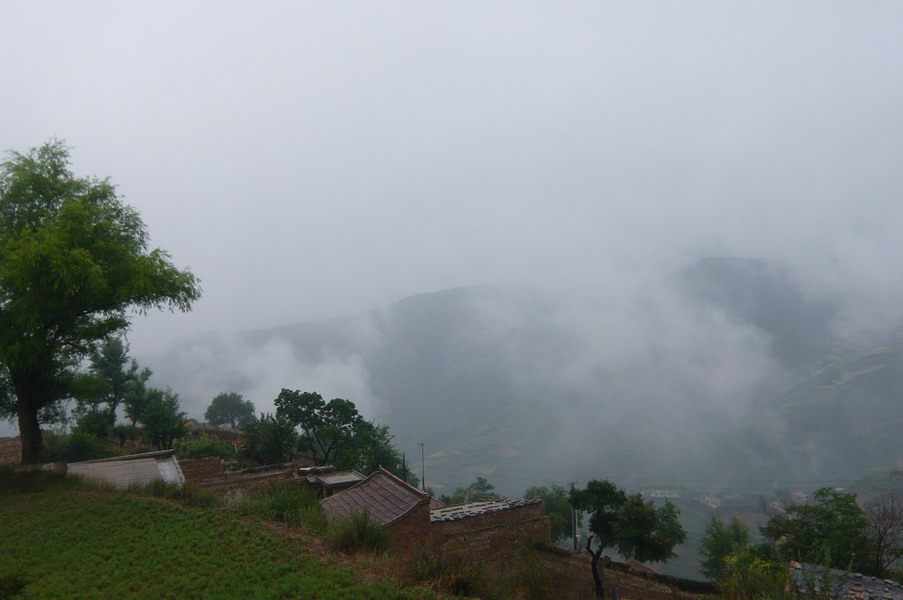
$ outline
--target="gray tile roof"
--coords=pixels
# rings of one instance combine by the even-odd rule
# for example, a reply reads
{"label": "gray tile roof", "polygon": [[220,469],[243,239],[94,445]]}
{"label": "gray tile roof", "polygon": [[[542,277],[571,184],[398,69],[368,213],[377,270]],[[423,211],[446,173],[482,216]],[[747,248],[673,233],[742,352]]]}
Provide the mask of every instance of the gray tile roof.
{"label": "gray tile roof", "polygon": [[441,508],[435,508],[430,511],[430,518],[431,522],[437,522],[452,521],[509,509],[540,503],[543,500],[537,499],[526,500],[518,499],[501,499],[446,506]]}
{"label": "gray tile roof", "polygon": [[321,505],[329,518],[346,518],[366,510],[375,520],[387,525],[391,524],[402,518],[418,506],[429,502],[430,497],[384,469],[380,468],[358,484],[322,500]]}
{"label": "gray tile roof", "polygon": [[827,583],[832,589],[829,597],[839,597],[845,600],[903,600],[903,585],[895,581],[866,576],[858,573],[847,573],[843,571],[804,563],[791,562],[789,566],[793,579],[801,589],[805,589],[808,580],[815,585],[816,590],[820,592],[827,572]]}

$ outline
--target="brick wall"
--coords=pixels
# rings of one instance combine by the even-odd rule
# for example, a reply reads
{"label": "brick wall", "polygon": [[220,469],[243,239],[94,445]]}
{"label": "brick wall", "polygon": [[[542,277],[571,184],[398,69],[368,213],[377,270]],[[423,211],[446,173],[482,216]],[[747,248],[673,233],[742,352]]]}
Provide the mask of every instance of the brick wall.
{"label": "brick wall", "polygon": [[424,502],[403,518],[391,525],[390,529],[395,540],[395,549],[402,554],[410,554],[415,550],[430,545],[433,532],[430,522],[428,502]]}
{"label": "brick wall", "polygon": [[502,563],[517,557],[523,543],[551,544],[550,521],[545,512],[544,502],[537,503],[450,521],[436,522],[431,525],[435,539],[443,556],[450,559],[477,558],[481,561],[496,563]]}

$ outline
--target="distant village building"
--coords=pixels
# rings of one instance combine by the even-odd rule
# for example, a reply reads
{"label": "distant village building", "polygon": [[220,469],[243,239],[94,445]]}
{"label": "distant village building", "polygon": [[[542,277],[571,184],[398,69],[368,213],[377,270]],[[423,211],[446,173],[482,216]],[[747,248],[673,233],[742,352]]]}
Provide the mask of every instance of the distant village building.
{"label": "distant village building", "polygon": [[160,451],[70,463],[66,466],[69,475],[75,475],[101,482],[109,483],[118,488],[123,489],[133,485],[144,485],[158,481],[179,485],[186,482],[173,450]]}
{"label": "distant village building", "polygon": [[663,489],[658,489],[654,490],[649,490],[643,493],[652,498],[680,498],[680,494],[676,491]]}
{"label": "distant village building", "polygon": [[353,470],[338,471],[332,466],[323,466],[319,467],[304,467],[298,468],[298,474],[305,482],[320,497],[328,497],[339,491],[350,487],[365,479],[364,475]]}

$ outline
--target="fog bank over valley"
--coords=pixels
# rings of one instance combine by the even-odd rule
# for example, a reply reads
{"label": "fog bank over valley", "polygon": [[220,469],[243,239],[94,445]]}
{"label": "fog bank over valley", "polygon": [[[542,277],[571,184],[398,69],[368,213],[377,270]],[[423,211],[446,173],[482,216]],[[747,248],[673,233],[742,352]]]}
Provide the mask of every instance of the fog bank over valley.
{"label": "fog bank over valley", "polygon": [[[158,378],[182,392],[183,404],[197,416],[218,391],[239,391],[267,412],[282,386],[352,399],[367,417],[389,425],[398,443],[419,470],[419,442],[426,442],[428,482],[438,490],[464,484],[480,474],[511,495],[532,484],[609,477],[641,486],[671,484],[698,489],[730,489],[740,483],[797,482],[854,478],[870,467],[894,467],[903,445],[886,436],[893,423],[899,424],[894,391],[903,384],[896,323],[848,334],[856,308],[840,291],[816,293],[804,286],[790,269],[772,261],[713,257],[630,289],[606,294],[549,293],[518,286],[467,287],[419,295],[355,316],[199,339],[173,346],[165,355],[147,356]],[[851,393],[858,404],[842,410]],[[860,368],[871,359],[872,370]]]}

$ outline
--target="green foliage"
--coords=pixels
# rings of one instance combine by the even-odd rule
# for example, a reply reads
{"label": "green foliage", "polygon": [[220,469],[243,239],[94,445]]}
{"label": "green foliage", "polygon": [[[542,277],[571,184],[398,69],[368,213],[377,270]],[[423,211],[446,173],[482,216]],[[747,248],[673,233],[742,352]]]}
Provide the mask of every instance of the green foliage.
{"label": "green foliage", "polygon": [[731,556],[737,555],[750,545],[750,531],[736,516],[727,524],[723,520],[712,517],[700,542],[699,554],[702,574],[711,581],[722,581],[729,575],[728,560]]}
{"label": "green foliage", "polygon": [[273,482],[262,489],[253,494],[233,503],[230,508],[244,514],[253,514],[268,519],[281,521],[297,527],[302,527],[316,533],[325,533],[327,526],[326,517],[322,510],[317,497],[313,492],[306,488],[295,484],[279,482]]}
{"label": "green foliage", "polygon": [[329,464],[342,449],[350,444],[364,422],[352,401],[339,398],[332,399],[328,403],[324,401],[321,395],[315,392],[304,392],[282,389],[275,402],[277,416],[288,420],[292,425],[301,429],[300,448],[311,453],[317,465]]}
{"label": "green foliage", "polygon": [[28,582],[26,578],[16,572],[12,574],[0,575],[0,600],[9,600],[19,595],[24,589]]}
{"label": "green foliage", "polygon": [[[587,538],[586,549],[592,556],[591,566],[597,597],[604,597],[604,588],[598,565],[603,549],[614,548],[625,559],[634,558],[642,562],[663,562],[674,556],[673,548],[686,540],[686,533],[678,520],[679,510],[668,501],[663,507],[656,507],[653,502],[645,502],[640,494],[629,495],[611,482],[594,480],[589,482],[584,490],[572,490],[570,494],[571,503],[576,509],[590,513],[589,528],[592,534]],[[596,550],[592,548],[593,538],[597,544]]]}
{"label": "green foliage", "polygon": [[145,311],[154,308],[188,309],[200,295],[197,279],[188,271],[175,269],[164,251],[148,248],[149,237],[137,211],[122,202],[109,181],[74,177],[68,168],[69,150],[61,141],[52,141],[23,155],[12,151],[0,168],[0,387],[0,412],[18,417],[24,464],[40,460],[42,441],[39,418],[42,410],[71,395],[75,366],[100,342],[128,328],[128,310]]}
{"label": "green foliage", "polygon": [[[813,504],[793,504],[787,507],[785,513],[773,516],[762,530],[763,536],[774,544],[777,550],[784,558],[815,564],[824,564],[836,569],[861,568],[867,561],[864,555],[868,547],[866,534],[868,523],[864,511],[857,505],[855,494],[840,492],[827,487],[815,491]],[[827,553],[828,563],[821,562]]]}
{"label": "green foliage", "polygon": [[751,547],[743,547],[725,559],[725,570],[727,574],[721,581],[721,586],[727,600],[767,600],[784,598],[788,590],[787,586],[788,576],[787,564],[773,561],[763,557]]}
{"label": "green foliage", "polygon": [[215,426],[229,425],[233,429],[245,426],[255,418],[255,409],[253,403],[248,400],[244,400],[241,394],[231,392],[218,394],[213,399],[205,412],[205,418],[208,423]]}
{"label": "green foliage", "polygon": [[260,464],[269,464],[278,463],[290,459],[296,443],[296,437],[293,424],[284,418],[264,413],[256,420],[249,423],[243,428],[244,446],[242,452],[244,456]]}
{"label": "green foliage", "polygon": [[9,466],[0,465],[0,496],[26,494],[51,491],[66,491],[90,489],[101,487],[95,482],[78,477],[68,476],[48,471],[26,472],[21,472]]}
{"label": "green foliage", "polygon": [[128,346],[121,338],[111,336],[89,354],[90,365],[87,373],[80,373],[74,378],[72,394],[76,401],[76,413],[80,415],[79,426],[84,420],[91,429],[83,429],[97,437],[106,437],[115,424],[119,406],[132,400],[135,395],[141,392],[144,383],[150,376],[150,371],[146,369],[140,370],[135,359],[129,363]]}
{"label": "green foliage", "polygon": [[160,479],[147,484],[130,486],[128,491],[132,493],[146,494],[152,496],[177,501],[187,506],[210,508],[220,506],[222,502],[221,497],[211,491],[188,484],[179,485],[165,482]]}
{"label": "green foliage", "polygon": [[[553,542],[560,543],[567,539],[571,539],[573,535],[573,519],[574,511],[569,499],[569,491],[564,487],[557,484],[550,487],[542,486],[531,487],[525,491],[524,498],[529,499],[542,499],[551,524],[551,537]],[[582,515],[577,512],[577,527],[582,526]]]}
{"label": "green foliage", "polygon": [[663,562],[673,557],[673,548],[685,540],[686,534],[678,520],[679,511],[669,502],[658,508],[652,501],[645,502],[640,494],[629,495],[609,481],[589,481],[586,489],[571,491],[571,502],[578,510],[590,512],[589,529],[596,538],[600,548],[613,547],[623,558],[634,558],[642,562]]}
{"label": "green foliage", "polygon": [[222,459],[232,459],[236,458],[236,452],[232,445],[217,437],[206,433],[202,433],[199,435],[186,437],[175,440],[174,447],[179,458],[184,459],[190,459],[201,458],[211,456],[216,456]]}
{"label": "green foliage", "polygon": [[111,434],[111,428],[108,416],[100,412],[92,412],[88,411],[78,416],[72,432],[91,436],[98,439],[105,439]]}
{"label": "green foliage", "polygon": [[361,584],[352,572],[325,566],[314,557],[303,552],[297,541],[280,539],[226,511],[201,507],[188,509],[176,503],[131,494],[101,492],[86,494],[50,492],[20,496],[0,495],[0,548],[4,548],[0,574],[19,574],[26,582],[23,598],[103,600],[116,597],[143,600],[166,598],[216,598],[220,600],[255,598],[271,600],[282,598],[316,598],[320,600],[411,600],[415,594],[386,583]]}
{"label": "green foliage", "polygon": [[392,543],[391,535],[387,527],[372,518],[368,511],[364,510],[343,519],[334,519],[329,522],[326,532],[326,539],[332,548],[339,551],[348,553],[355,552],[364,552],[380,554],[389,549]]}
{"label": "green foliage", "polygon": [[147,402],[141,414],[141,422],[148,440],[159,449],[172,447],[174,440],[186,436],[187,428],[185,424],[186,413],[180,411],[179,395],[169,390],[161,390],[151,389],[147,395]]}
{"label": "green foliage", "polygon": [[70,434],[47,435],[43,451],[43,460],[47,462],[74,462],[104,458],[121,455],[121,449],[110,441],[98,439],[92,435],[77,430]]}
{"label": "green foliage", "polygon": [[494,485],[490,483],[483,477],[478,476],[471,484],[465,487],[459,487],[449,496],[442,496],[442,501],[446,504],[458,504],[499,499],[500,497],[495,491]]}

